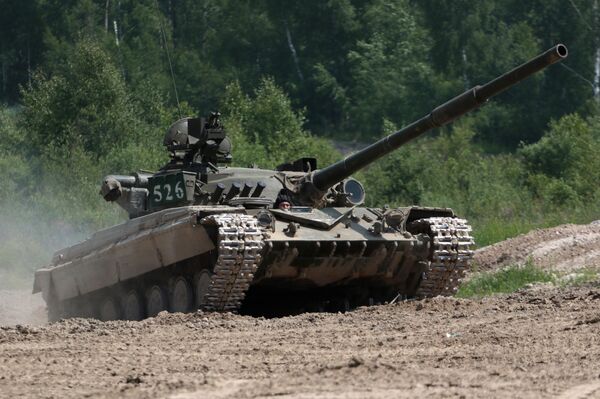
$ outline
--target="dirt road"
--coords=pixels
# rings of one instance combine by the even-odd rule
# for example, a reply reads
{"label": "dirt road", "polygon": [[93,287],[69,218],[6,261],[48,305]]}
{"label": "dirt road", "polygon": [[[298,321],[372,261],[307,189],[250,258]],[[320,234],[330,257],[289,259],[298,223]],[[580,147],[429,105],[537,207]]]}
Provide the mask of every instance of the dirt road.
{"label": "dirt road", "polygon": [[3,327],[0,332],[0,397],[109,397],[234,398],[242,397],[326,398],[440,397],[593,397],[600,394],[600,285],[589,285],[580,288],[535,290],[480,300],[436,299],[365,308],[345,314],[305,314],[300,316],[266,320],[227,314],[165,314],[140,322],[101,322],[93,320],[72,320],[41,327]]}
{"label": "dirt road", "polygon": [[[527,397],[600,398],[600,286],[599,282],[577,287],[538,286],[509,295],[473,300],[440,298],[359,309],[346,314],[315,313],[277,319],[262,319],[226,314],[165,314],[139,322],[101,322],[94,320],[69,320],[50,325],[44,324],[43,303],[39,297],[31,297],[27,291],[0,291],[0,336],[0,397],[78,398],[82,397],[253,398],[265,397],[300,398],[479,397]],[[585,226],[568,225],[529,233],[478,251],[475,258],[482,270],[492,270],[531,259],[539,267],[564,273],[600,266],[600,223]]]}

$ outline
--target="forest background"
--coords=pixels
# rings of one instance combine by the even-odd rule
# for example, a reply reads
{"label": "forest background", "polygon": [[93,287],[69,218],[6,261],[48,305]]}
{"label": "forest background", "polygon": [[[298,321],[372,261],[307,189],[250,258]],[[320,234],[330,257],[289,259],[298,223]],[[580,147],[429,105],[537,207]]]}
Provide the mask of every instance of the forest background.
{"label": "forest background", "polygon": [[307,0],[301,1],[153,0],[0,0],[0,281],[0,287],[30,280],[31,272],[49,261],[52,251],[86,237],[90,232],[125,219],[125,214],[98,196],[100,179],[106,174],[158,169],[168,158],[162,144],[162,134],[181,115],[203,115],[219,109],[234,141],[235,164],[268,167],[303,156],[316,156],[323,166],[408,123],[467,88],[485,82],[561,41],[571,50],[569,58],[513,88],[474,113],[399,150],[360,173],[368,192],[367,203],[371,206],[419,204],[451,207],[473,224],[478,245],[485,245],[535,228],[566,222],[587,222],[600,218],[600,104],[600,12],[598,0]]}

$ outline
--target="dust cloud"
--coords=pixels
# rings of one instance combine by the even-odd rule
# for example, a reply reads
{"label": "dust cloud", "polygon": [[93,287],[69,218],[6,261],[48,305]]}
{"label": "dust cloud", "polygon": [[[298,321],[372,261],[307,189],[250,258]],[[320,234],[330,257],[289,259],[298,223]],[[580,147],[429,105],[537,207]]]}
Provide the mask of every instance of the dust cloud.
{"label": "dust cloud", "polygon": [[55,251],[85,239],[89,234],[84,228],[71,225],[60,218],[45,211],[21,204],[9,204],[3,203],[0,208],[0,326],[20,324],[39,324],[46,321],[45,304],[40,295],[32,295],[33,277],[35,270],[49,264]]}

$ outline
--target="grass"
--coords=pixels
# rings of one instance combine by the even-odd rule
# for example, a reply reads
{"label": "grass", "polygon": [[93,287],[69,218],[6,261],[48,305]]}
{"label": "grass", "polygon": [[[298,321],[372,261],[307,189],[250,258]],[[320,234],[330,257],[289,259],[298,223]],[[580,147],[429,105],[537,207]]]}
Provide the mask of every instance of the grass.
{"label": "grass", "polygon": [[575,286],[584,284],[595,281],[598,281],[599,277],[600,277],[597,270],[589,268],[583,268],[561,277],[558,281],[557,284],[562,287],[571,286]]}
{"label": "grass", "polygon": [[456,296],[464,298],[489,296],[500,293],[510,293],[518,290],[531,283],[555,282],[555,278],[553,274],[535,267],[531,262],[527,262],[524,266],[512,266],[496,272],[484,272],[475,276],[465,284],[461,286]]}
{"label": "grass", "polygon": [[527,233],[535,229],[552,227],[568,223],[579,224],[587,224],[599,218],[600,212],[600,206],[591,204],[589,208],[570,208],[556,209],[551,211],[546,209],[538,210],[531,210],[526,216],[518,215],[503,218],[492,216],[487,216],[483,218],[470,218],[466,215],[467,220],[471,221],[476,244],[479,248],[489,245],[523,234]]}
{"label": "grass", "polygon": [[541,269],[537,267],[529,260],[524,266],[519,266],[515,265],[498,271],[476,273],[468,282],[461,286],[456,296],[462,298],[483,297],[503,293],[512,293],[532,283],[551,283],[558,287],[563,287],[576,286],[600,280],[600,275],[597,269],[583,268],[574,270],[567,274],[559,274]]}
{"label": "grass", "polygon": [[473,233],[475,237],[475,242],[478,247],[482,247],[493,244],[518,235],[526,233],[536,228],[547,227],[546,225],[535,221],[519,219],[507,220],[493,218],[481,223],[475,220],[473,224]]}

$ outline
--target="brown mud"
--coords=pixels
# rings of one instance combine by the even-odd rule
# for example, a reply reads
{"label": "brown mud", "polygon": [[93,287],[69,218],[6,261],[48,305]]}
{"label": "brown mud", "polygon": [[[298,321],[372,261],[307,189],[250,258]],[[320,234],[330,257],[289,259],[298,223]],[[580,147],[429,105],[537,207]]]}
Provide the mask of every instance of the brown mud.
{"label": "brown mud", "polygon": [[[0,397],[82,398],[150,397],[185,398],[373,398],[408,397],[526,397],[600,398],[600,283],[588,283],[577,287],[547,287],[481,299],[438,298],[363,308],[344,314],[311,313],[276,319],[255,318],[230,314],[164,314],[138,322],[102,322],[95,320],[75,319],[41,325],[41,300],[16,291],[0,291],[0,376]],[[600,231],[600,226],[594,224],[587,226],[564,226],[538,231],[478,251],[481,268],[489,270],[525,261],[535,253],[540,267],[553,268],[564,263],[567,270],[582,268],[581,256],[600,250],[596,236]],[[547,254],[557,250],[564,256],[555,263]],[[497,259],[506,253],[505,260]]]}

